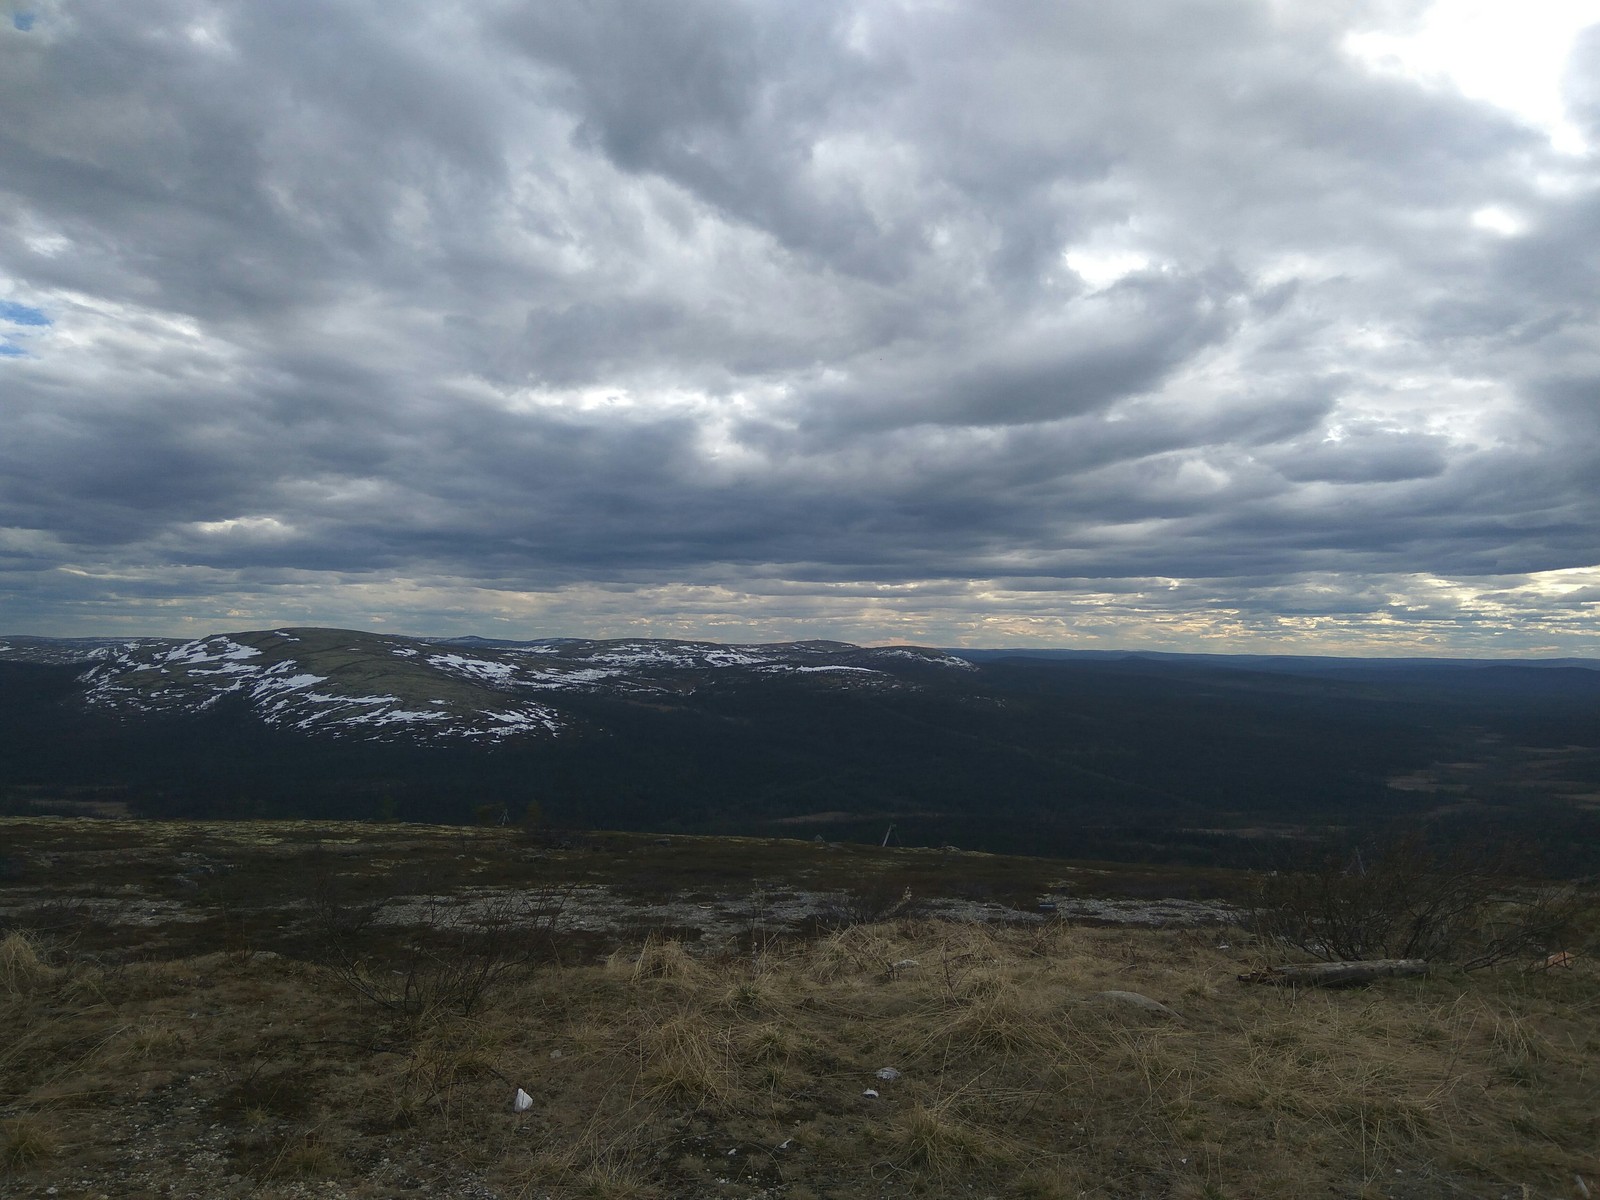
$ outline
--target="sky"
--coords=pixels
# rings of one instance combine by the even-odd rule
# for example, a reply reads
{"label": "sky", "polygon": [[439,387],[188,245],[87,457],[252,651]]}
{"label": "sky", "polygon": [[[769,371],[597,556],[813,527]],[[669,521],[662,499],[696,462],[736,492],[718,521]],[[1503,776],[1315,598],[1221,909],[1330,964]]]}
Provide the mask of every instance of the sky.
{"label": "sky", "polygon": [[0,632],[66,636],[336,625],[419,634],[634,636],[1389,655],[1600,655],[1600,0],[881,0],[273,0],[14,0],[0,10]]}

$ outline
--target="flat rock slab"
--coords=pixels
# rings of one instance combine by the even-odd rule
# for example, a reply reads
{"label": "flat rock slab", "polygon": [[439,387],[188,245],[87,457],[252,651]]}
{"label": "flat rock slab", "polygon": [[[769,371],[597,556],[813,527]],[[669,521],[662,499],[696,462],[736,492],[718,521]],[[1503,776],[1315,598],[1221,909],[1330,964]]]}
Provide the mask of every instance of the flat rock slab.
{"label": "flat rock slab", "polygon": [[1182,1020],[1182,1015],[1168,1006],[1152,998],[1137,992],[1118,990],[1101,991],[1090,998],[1092,1002],[1134,1008],[1156,1015]]}

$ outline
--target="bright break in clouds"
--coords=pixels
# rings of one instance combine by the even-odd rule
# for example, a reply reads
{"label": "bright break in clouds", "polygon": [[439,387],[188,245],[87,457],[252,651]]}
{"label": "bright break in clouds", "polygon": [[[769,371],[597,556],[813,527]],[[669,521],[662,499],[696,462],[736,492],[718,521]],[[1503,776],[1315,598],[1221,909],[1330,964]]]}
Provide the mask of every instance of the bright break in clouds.
{"label": "bright break in clouds", "polygon": [[1217,0],[792,3],[788,0],[458,2],[40,0],[11,6],[0,42],[0,627],[46,635],[324,624],[522,636],[631,634],[1392,653],[1600,653],[1600,14],[1592,3]]}

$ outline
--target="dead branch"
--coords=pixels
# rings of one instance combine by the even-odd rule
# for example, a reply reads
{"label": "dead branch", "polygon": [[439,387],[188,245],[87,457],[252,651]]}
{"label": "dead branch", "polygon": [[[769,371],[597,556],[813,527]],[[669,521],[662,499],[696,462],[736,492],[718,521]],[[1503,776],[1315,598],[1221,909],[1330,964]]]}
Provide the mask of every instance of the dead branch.
{"label": "dead branch", "polygon": [[1240,982],[1302,987],[1338,987],[1368,983],[1381,978],[1420,976],[1428,973],[1429,963],[1422,959],[1383,959],[1375,960],[1282,965],[1240,974],[1238,978]]}

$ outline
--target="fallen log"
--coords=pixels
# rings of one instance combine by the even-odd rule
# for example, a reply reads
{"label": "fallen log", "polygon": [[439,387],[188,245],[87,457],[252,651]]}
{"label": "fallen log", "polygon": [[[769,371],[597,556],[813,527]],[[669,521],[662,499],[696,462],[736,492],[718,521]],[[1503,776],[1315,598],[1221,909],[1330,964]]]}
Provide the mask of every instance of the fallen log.
{"label": "fallen log", "polygon": [[1420,959],[1377,960],[1283,965],[1239,974],[1240,982],[1302,987],[1333,987],[1357,985],[1383,978],[1418,976],[1426,974],[1429,968],[1428,961]]}

